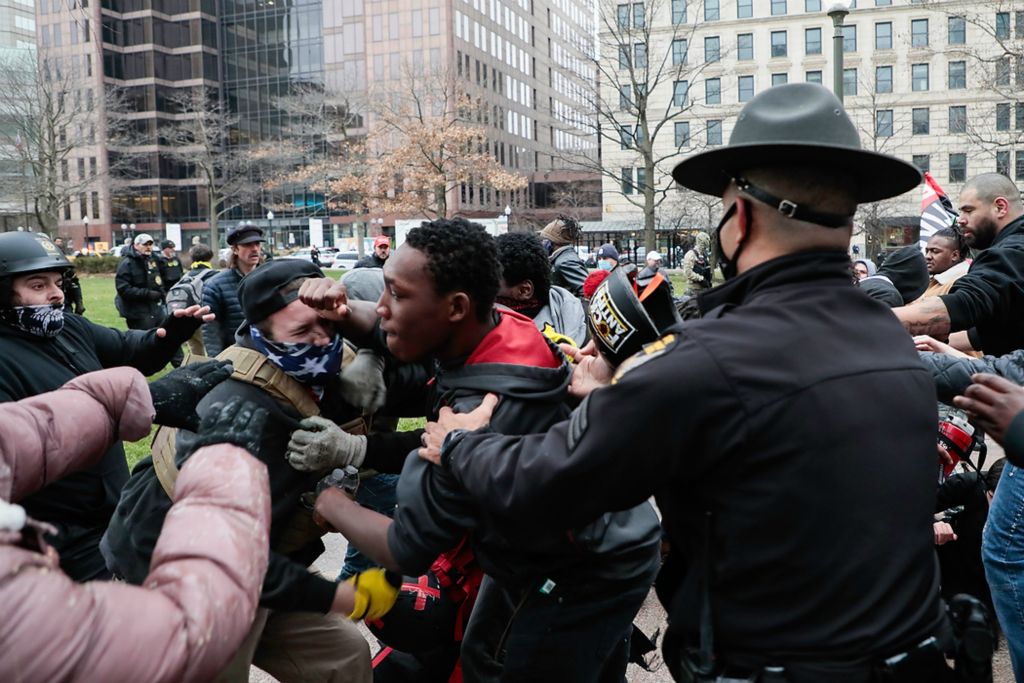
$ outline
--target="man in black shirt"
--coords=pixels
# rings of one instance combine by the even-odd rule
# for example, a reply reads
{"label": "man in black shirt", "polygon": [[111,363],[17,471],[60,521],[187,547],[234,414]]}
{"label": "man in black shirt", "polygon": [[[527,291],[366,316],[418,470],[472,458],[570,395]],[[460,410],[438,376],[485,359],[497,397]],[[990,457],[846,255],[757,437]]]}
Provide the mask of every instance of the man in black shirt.
{"label": "man in black shirt", "polygon": [[910,333],[943,338],[948,335],[952,345],[962,351],[980,350],[987,355],[999,356],[1024,347],[1024,208],[1019,191],[1011,180],[999,173],[981,174],[967,182],[959,197],[959,223],[969,246],[979,251],[967,274],[956,281],[948,294],[928,298],[893,310]]}
{"label": "man in black shirt", "polygon": [[[488,409],[462,416],[446,412],[428,428],[421,456],[441,464],[485,509],[514,522],[521,533],[591,520],[605,511],[625,509],[655,494],[672,549],[656,585],[671,617],[663,646],[667,666],[678,680],[714,680],[718,675],[762,681],[768,668],[783,670],[772,681],[944,681],[949,674],[941,649],[950,645],[930,535],[935,493],[935,409],[933,384],[897,320],[851,285],[847,251],[857,204],[901,194],[921,182],[918,170],[892,157],[861,150],[858,132],[833,94],[816,84],[801,83],[774,87],[753,98],[740,113],[729,145],[688,157],[672,173],[677,182],[699,192],[722,197],[726,210],[715,240],[726,283],[697,296],[703,318],[689,321],[624,362],[612,378],[600,357],[579,358],[572,384],[609,384],[588,392],[570,418],[537,435],[513,436],[467,431],[486,422]],[[611,339],[628,338],[630,329],[608,323]]]}

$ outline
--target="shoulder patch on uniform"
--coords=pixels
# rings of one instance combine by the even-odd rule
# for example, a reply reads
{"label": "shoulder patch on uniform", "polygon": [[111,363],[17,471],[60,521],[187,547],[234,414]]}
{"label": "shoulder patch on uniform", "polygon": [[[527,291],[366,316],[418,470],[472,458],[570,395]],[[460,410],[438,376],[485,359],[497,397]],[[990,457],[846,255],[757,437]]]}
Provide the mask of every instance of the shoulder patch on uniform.
{"label": "shoulder patch on uniform", "polygon": [[620,365],[612,379],[612,384],[617,383],[623,375],[649,361],[662,355],[678,342],[678,335],[674,334],[668,334],[653,342],[644,345],[639,352],[628,358]]}
{"label": "shoulder patch on uniform", "polygon": [[573,412],[571,416],[567,432],[567,448],[569,452],[572,452],[581,440],[587,430],[589,422],[588,413],[590,396],[588,395]]}

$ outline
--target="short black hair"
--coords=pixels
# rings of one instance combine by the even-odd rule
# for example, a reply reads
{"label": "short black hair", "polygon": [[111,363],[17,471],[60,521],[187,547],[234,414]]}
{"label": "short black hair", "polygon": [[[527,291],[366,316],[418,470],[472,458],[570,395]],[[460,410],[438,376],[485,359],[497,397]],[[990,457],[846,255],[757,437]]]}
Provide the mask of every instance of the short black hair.
{"label": "short black hair", "polygon": [[424,253],[427,258],[429,271],[434,282],[435,291],[442,295],[455,291],[464,291],[473,300],[478,320],[485,321],[492,310],[500,283],[501,268],[494,240],[481,225],[459,218],[424,221],[420,226],[409,231],[405,241],[407,245]]}
{"label": "short black hair", "polygon": [[960,252],[961,260],[968,258],[970,254],[970,248],[963,233],[960,229],[952,227],[948,227],[937,230],[931,237],[940,237],[948,240],[953,244],[955,249]]}
{"label": "short black hair", "polygon": [[210,261],[213,257],[213,252],[209,245],[202,243],[195,243],[190,249],[190,256],[193,261]]}
{"label": "short black hair", "polygon": [[542,302],[547,302],[551,285],[551,267],[547,253],[540,239],[533,233],[508,233],[496,237],[496,243],[504,281],[506,285],[512,286],[527,280],[532,282],[536,298]]}
{"label": "short black hair", "polygon": [[1003,471],[1005,463],[1005,458],[995,462],[992,467],[981,474],[984,479],[987,491],[992,492],[996,490],[998,483]]}

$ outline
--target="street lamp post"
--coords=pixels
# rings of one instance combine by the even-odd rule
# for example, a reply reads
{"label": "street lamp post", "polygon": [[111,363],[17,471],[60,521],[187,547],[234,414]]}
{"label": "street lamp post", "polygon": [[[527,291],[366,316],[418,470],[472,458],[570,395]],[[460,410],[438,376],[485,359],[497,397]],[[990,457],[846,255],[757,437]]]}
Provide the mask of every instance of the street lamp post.
{"label": "street lamp post", "polygon": [[82,252],[89,252],[89,226],[90,220],[89,216],[84,216],[83,219],[85,234],[83,248]]}
{"label": "street lamp post", "polygon": [[844,99],[844,45],[843,22],[849,12],[849,5],[841,0],[834,3],[826,14],[832,19],[834,27],[833,43],[834,91],[841,103]]}
{"label": "street lamp post", "polygon": [[272,222],[274,219],[274,214],[272,210],[267,212],[266,216],[268,223],[269,228],[270,244],[270,256],[273,256],[274,239],[273,226]]}

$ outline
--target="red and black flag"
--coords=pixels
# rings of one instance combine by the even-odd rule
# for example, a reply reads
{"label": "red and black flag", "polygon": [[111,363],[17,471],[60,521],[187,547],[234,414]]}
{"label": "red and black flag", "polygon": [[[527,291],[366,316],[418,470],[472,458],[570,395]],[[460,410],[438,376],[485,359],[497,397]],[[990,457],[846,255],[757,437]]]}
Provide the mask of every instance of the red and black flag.
{"label": "red and black flag", "polygon": [[952,227],[956,222],[958,215],[952,205],[951,201],[929,172],[924,172],[924,183],[921,205],[920,232],[919,242],[922,250],[926,247],[929,238],[937,231],[944,228]]}

